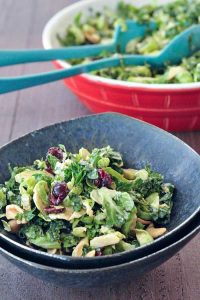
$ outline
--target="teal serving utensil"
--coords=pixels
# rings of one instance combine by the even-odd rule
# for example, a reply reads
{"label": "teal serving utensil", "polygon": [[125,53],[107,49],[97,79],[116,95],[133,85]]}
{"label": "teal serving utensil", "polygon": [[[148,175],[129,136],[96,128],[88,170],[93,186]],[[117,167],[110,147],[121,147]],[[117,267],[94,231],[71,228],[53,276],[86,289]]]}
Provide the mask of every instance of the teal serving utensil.
{"label": "teal serving utensil", "polygon": [[[147,64],[151,66],[152,68],[161,69],[167,64],[174,65],[180,63],[183,58],[191,56],[196,51],[200,50],[200,25],[194,25],[182,32],[169,42],[167,46],[162,49],[159,54],[154,56],[140,55],[123,55],[119,54],[116,56],[90,62],[90,63],[78,65],[63,70],[31,75],[29,76],[21,76],[13,78],[0,78],[0,94],[22,89],[47,83],[58,80],[104,68],[116,67],[121,65],[125,66],[136,65],[142,65]],[[117,27],[115,34],[121,30],[120,27]]]}
{"label": "teal serving utensil", "polygon": [[57,59],[65,59],[63,60],[99,56],[102,52],[117,53],[124,53],[127,45],[130,40],[140,37],[142,37],[156,29],[157,25],[153,22],[150,22],[145,24],[141,24],[135,21],[127,20],[124,28],[118,24],[115,28],[113,38],[111,42],[106,44],[89,45],[69,47],[65,47],[57,49],[44,49],[22,50],[0,50],[0,66],[16,65],[16,64],[36,62],[45,61],[49,61]]}

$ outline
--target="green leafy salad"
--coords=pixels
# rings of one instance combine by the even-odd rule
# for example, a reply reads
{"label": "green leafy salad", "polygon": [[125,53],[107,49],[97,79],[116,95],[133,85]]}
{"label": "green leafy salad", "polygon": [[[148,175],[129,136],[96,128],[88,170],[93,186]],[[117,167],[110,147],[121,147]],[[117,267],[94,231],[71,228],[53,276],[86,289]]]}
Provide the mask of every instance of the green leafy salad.
{"label": "green leafy salad", "polygon": [[32,166],[11,168],[11,178],[0,186],[0,217],[5,230],[15,233],[28,245],[55,254],[92,257],[111,254],[132,249],[149,243],[166,232],[165,224],[169,223],[172,207],[172,200],[174,189],[172,184],[163,182],[163,176],[151,170],[149,166],[139,170],[124,167],[122,156],[109,146],[100,149],[96,148],[90,152],[83,147],[75,154],[66,151],[64,144],[49,148],[45,159],[35,160]]}
{"label": "green leafy salad", "polygon": [[[116,24],[120,24],[126,30],[125,20],[130,19],[143,23],[154,21],[158,28],[143,38],[134,39],[127,44],[126,53],[129,54],[156,55],[171,39],[184,30],[194,24],[200,24],[200,0],[177,0],[161,6],[156,6],[154,3],[140,7],[136,7],[130,4],[126,4],[120,1],[115,12],[105,7],[102,12],[94,12],[91,8],[91,15],[86,21],[82,21],[82,13],[78,14],[74,20],[74,23],[67,28],[64,36],[58,35],[58,40],[62,46],[82,45],[89,44],[107,43],[112,40],[114,28]],[[152,69],[149,65],[141,66],[125,66],[115,67],[107,69],[103,69],[93,72],[93,74],[108,78],[141,83],[187,83],[200,81],[200,50],[191,57],[183,59],[180,65],[176,66],[171,66],[166,63],[164,70],[158,70]],[[85,63],[95,59],[106,57],[113,55],[106,52],[99,57],[82,59],[71,60],[70,63],[74,64]]]}

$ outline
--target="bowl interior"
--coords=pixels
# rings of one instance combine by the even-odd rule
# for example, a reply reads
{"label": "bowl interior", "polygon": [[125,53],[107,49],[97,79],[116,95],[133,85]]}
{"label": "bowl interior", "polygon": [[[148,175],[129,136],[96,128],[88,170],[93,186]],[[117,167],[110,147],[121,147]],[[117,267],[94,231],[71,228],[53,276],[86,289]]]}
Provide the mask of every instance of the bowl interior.
{"label": "bowl interior", "polygon": [[[29,134],[17,140],[12,142],[0,149],[1,160],[0,163],[0,183],[4,182],[9,177],[8,166],[9,162],[11,166],[31,164],[36,158],[45,157],[48,147],[63,143],[69,151],[76,152],[80,147],[84,147],[90,150],[95,147],[101,147],[109,145],[122,153],[126,166],[137,168],[141,168],[148,164],[150,164],[154,170],[162,173],[165,177],[165,182],[172,182],[176,187],[176,191],[170,224],[167,226],[168,230],[167,234],[151,244],[159,243],[159,240],[164,239],[169,235],[176,234],[200,209],[200,187],[199,183],[200,173],[200,158],[198,154],[180,140],[168,133],[155,127],[141,121],[115,113],[98,114],[53,125]],[[17,240],[12,235],[5,233],[9,238]],[[70,257],[64,258],[70,261]]]}
{"label": "bowl interior", "polygon": [[[82,15],[82,20],[87,19],[91,14],[91,7],[93,12],[97,12],[102,11],[104,7],[108,7],[112,9],[112,10],[116,10],[118,4],[121,0],[110,0],[109,2],[105,0],[98,1],[96,0],[86,0],[84,1],[80,1],[65,8],[52,17],[45,27],[43,33],[43,37],[42,37],[44,48],[48,49],[61,47],[58,41],[57,36],[58,32],[62,36],[63,36],[68,25],[73,24],[75,16],[79,13],[83,14]],[[105,84],[109,84],[114,85],[144,88],[145,87],[151,89],[171,89],[169,90],[183,89],[200,88],[200,83],[172,84],[153,84],[137,83],[107,78],[102,77],[89,74],[85,74],[80,76],[82,76],[92,81],[99,81]],[[152,4],[152,0],[145,0],[137,1],[128,0],[124,0],[124,2],[131,4],[135,6],[140,7],[145,5]],[[156,3],[158,5],[164,5],[167,3],[173,2],[175,0],[157,0]],[[71,66],[68,62],[61,60],[57,61],[62,67],[67,68]]]}

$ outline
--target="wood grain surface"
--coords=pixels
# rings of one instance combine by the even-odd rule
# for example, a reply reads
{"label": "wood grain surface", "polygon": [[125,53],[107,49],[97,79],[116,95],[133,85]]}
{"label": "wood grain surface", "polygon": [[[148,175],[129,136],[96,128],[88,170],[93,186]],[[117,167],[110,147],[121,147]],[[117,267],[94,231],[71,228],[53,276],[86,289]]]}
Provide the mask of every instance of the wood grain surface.
{"label": "wood grain surface", "polygon": [[[153,299],[172,300],[200,300],[200,269],[199,265],[200,257],[200,244],[198,235],[183,249],[176,255],[168,261],[150,273],[136,281],[130,281],[125,284],[109,286],[105,288],[85,290],[62,288],[45,282],[26,274],[15,267],[1,256],[0,259],[0,299],[5,300],[30,300],[34,299],[53,300],[61,299],[78,300],[121,300],[142,299],[149,300]],[[31,131],[56,122],[91,113],[78,100],[71,92],[66,89],[61,81],[58,82],[0,96],[0,145]],[[77,1],[57,0],[0,0],[0,49],[12,48],[33,48],[42,47],[41,38],[42,30],[45,24],[51,16],[62,8],[71,3]],[[0,68],[0,76],[11,76],[30,73],[46,71],[52,69],[51,63],[37,63],[39,64],[23,65],[14,67]],[[175,134],[200,153],[200,132],[192,132]]]}

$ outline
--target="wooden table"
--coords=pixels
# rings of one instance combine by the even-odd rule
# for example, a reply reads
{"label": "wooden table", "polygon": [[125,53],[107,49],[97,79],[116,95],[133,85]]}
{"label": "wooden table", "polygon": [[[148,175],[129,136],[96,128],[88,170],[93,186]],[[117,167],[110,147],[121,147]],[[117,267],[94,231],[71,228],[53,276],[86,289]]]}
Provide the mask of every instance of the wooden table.
{"label": "wooden table", "polygon": [[[56,300],[63,299],[84,300],[88,299],[95,300],[103,300],[160,299],[176,300],[181,299],[190,300],[196,300],[200,299],[200,270],[199,266],[200,256],[200,243],[198,234],[187,246],[171,259],[150,273],[136,281],[100,289],[80,290],[75,289],[63,288],[45,282],[24,273],[12,265],[1,256],[0,259],[0,299],[5,300],[23,300],[41,299]],[[70,91],[67,91],[62,82],[58,82],[50,84],[0,96],[0,143],[1,145],[28,132],[56,122],[91,113],[84,107]],[[50,17],[56,12],[67,5],[76,1],[58,0],[54,1],[48,0],[0,0],[0,48],[33,48],[42,47],[41,38],[42,29]],[[46,71],[52,69],[51,63],[39,63],[41,64],[23,65],[0,69],[0,76],[9,76]],[[175,134],[200,153],[200,132]]]}

